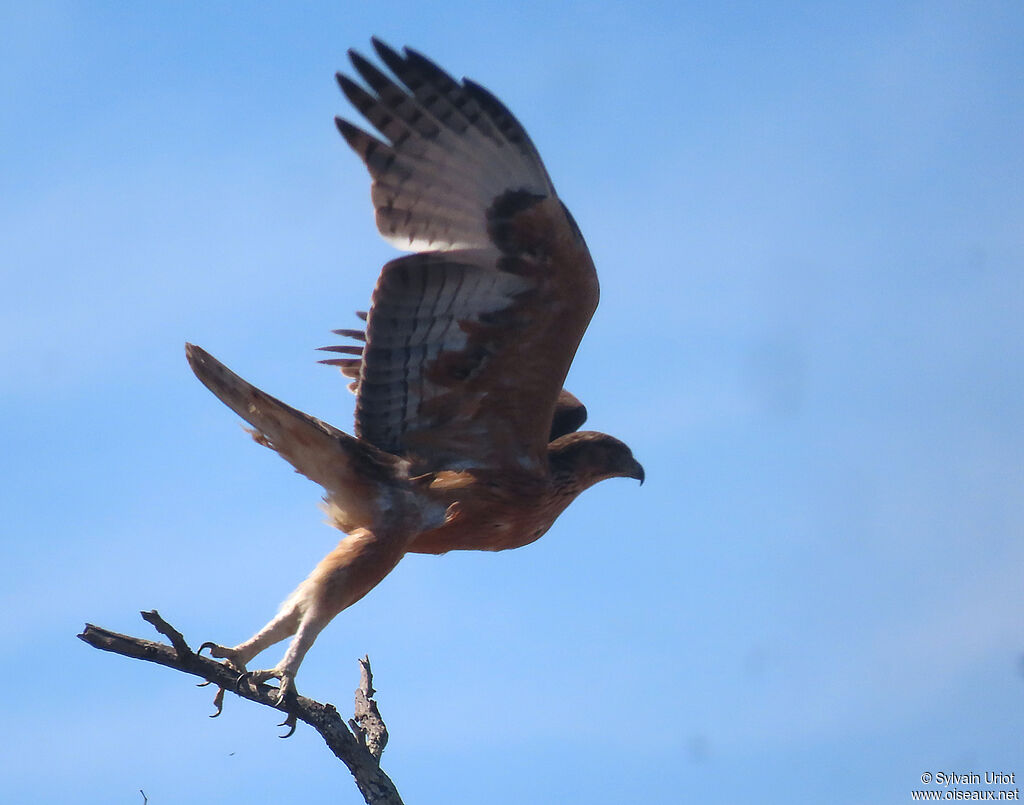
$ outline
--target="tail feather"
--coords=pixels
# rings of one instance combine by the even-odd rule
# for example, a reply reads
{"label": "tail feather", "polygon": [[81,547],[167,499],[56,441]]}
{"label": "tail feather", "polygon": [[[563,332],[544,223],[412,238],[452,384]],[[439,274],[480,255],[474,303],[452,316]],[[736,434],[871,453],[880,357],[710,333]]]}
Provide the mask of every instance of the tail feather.
{"label": "tail feather", "polygon": [[258,389],[237,375],[204,350],[192,344],[186,344],[186,355],[190,366],[200,381],[224,403],[253,427],[253,439],[275,450],[299,472],[325,488],[334,507],[345,515],[345,525],[352,527],[365,526],[373,522],[378,505],[387,505],[380,496],[404,476],[405,462],[288,405]]}

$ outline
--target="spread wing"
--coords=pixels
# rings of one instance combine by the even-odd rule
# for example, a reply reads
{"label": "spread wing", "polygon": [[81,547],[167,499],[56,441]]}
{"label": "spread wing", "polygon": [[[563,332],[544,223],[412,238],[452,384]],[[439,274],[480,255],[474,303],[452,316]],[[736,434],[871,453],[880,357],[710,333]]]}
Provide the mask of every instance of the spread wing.
{"label": "spread wing", "polygon": [[[588,413],[584,404],[574,395],[563,388],[557,398],[548,440],[550,442],[564,435],[577,431],[586,421]],[[358,389],[358,380],[361,369],[363,347],[346,345],[319,347],[321,351],[344,354],[358,357],[323,359],[320,363],[338,367],[344,375],[353,379],[348,388],[355,393]],[[366,342],[365,330],[349,329],[338,329],[331,332],[361,342]],[[365,319],[366,313],[361,311],[356,314]]]}
{"label": "spread wing", "polygon": [[[421,469],[484,467],[547,472],[547,447],[564,378],[599,298],[596,273],[582,237],[556,194],[533,144],[511,113],[485,89],[468,80],[457,82],[421,55],[406,48],[401,55],[374,39],[375,50],[397,79],[390,78],[356,53],[349,56],[369,90],[339,74],[339,82],[347,97],[384,138],[380,140],[339,118],[338,128],[369,169],[379,231],[395,245],[416,252],[385,264],[374,292],[362,346],[333,348],[354,357],[333,361],[356,380],[356,435],[390,453],[411,457]],[[360,331],[339,331],[358,338]]]}

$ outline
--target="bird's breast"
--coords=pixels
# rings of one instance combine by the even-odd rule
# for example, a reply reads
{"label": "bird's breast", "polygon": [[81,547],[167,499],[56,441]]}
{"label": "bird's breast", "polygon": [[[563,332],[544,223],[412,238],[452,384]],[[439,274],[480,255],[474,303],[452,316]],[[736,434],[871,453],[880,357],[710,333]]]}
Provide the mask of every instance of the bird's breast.
{"label": "bird's breast", "polygon": [[476,550],[499,551],[521,547],[534,541],[544,534],[569,502],[556,494],[548,484],[523,484],[520,488],[513,484],[472,484],[452,492],[445,523],[438,527],[423,532],[412,541],[409,552],[438,554],[453,550]]}

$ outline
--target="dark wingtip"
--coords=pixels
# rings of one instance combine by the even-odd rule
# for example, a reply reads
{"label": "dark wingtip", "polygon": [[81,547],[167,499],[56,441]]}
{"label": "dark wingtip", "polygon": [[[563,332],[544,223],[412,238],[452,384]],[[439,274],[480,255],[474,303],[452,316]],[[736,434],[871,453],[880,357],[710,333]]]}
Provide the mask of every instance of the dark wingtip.
{"label": "dark wingtip", "polygon": [[186,358],[190,366],[195,370],[196,366],[206,361],[209,356],[207,352],[201,348],[187,341],[185,347]]}
{"label": "dark wingtip", "polygon": [[334,121],[339,132],[350,146],[360,154],[358,144],[360,135],[368,136],[360,129],[350,122],[339,116],[335,116]]}
{"label": "dark wingtip", "polygon": [[368,69],[375,70],[371,62],[359,52],[353,49],[349,49],[347,52],[348,57],[355,68],[359,73],[365,77],[364,70]]}
{"label": "dark wingtip", "polygon": [[394,63],[403,61],[401,57],[396,50],[392,48],[380,38],[373,36],[370,41],[372,46],[377,54],[384,62],[390,66]]}

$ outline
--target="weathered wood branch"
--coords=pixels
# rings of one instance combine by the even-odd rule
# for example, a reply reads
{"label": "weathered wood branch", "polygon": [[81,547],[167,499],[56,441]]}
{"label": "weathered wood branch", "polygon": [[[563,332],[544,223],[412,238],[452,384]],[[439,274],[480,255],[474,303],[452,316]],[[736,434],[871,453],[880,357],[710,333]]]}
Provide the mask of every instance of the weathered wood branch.
{"label": "weathered wood branch", "polygon": [[241,697],[287,713],[286,725],[299,720],[313,727],[321,736],[331,751],[348,767],[367,805],[402,805],[402,801],[392,781],[380,767],[379,760],[387,740],[387,732],[373,696],[372,677],[368,657],[360,659],[361,677],[355,700],[355,718],[350,721],[351,730],[332,704],[324,704],[300,695],[279,703],[277,689],[265,684],[253,685],[249,683],[238,685],[239,673],[225,664],[197,654],[188,645],[182,635],[153,610],[141,613],[142,617],[170,641],[170,645],[121,634],[89,624],[78,637],[91,646],[127,657],[155,663],[202,678],[220,689],[215,700],[219,715],[224,690],[234,691]]}
{"label": "weathered wood branch", "polygon": [[372,686],[372,675],[368,655],[359,660],[361,671],[360,684],[355,693],[354,718],[348,721],[353,733],[359,737],[369,752],[379,761],[388,740],[388,734],[386,726],[381,718],[377,704],[373,697],[375,691]]}

